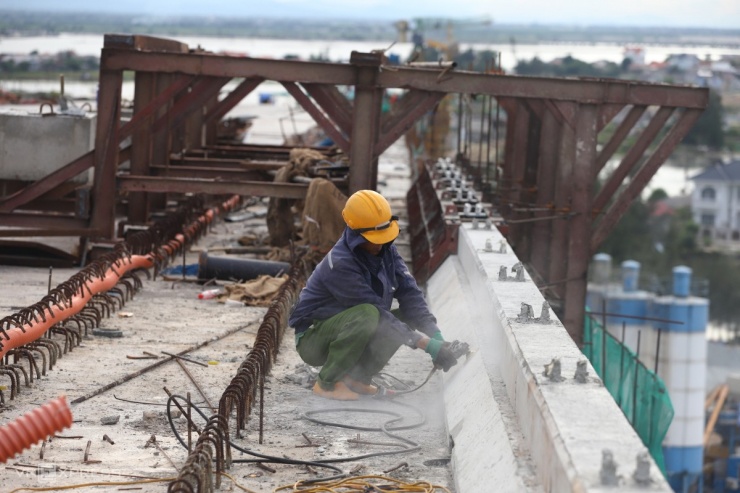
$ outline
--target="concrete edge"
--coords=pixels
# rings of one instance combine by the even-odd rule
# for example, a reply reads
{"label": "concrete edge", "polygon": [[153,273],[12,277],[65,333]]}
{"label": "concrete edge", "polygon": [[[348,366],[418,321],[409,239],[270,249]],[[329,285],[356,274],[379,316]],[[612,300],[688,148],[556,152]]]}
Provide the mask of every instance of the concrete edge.
{"label": "concrete edge", "polygon": [[[571,379],[576,362],[585,358],[556,318],[548,324],[515,322],[519,301],[526,299],[541,303],[544,299],[533,282],[499,282],[493,276],[501,265],[510,266],[519,261],[512,253],[498,254],[486,253],[483,261],[480,252],[487,237],[495,243],[504,239],[498,231],[473,231],[461,227],[457,258],[448,259],[428,283],[429,297],[436,314],[450,310],[449,303],[440,302],[441,294],[451,286],[451,269],[460,279],[460,284],[469,284],[472,302],[465,305],[473,324],[458,323],[442,327],[447,338],[464,340],[480,351],[480,363],[465,371],[485,372],[489,380],[499,374],[505,386],[505,397],[512,408],[526,448],[534,464],[537,480],[546,491],[606,491],[614,487],[602,486],[599,475],[603,450],[610,449],[621,468],[620,485],[624,490],[672,491],[650,458],[651,482],[647,485],[637,485],[630,475],[635,467],[637,454],[647,450],[589,364],[588,369],[591,379],[588,384],[577,384]],[[560,383],[552,383],[540,374],[553,354],[560,357],[567,380]],[[456,367],[446,375],[446,387],[454,387],[461,369]],[[502,396],[496,395],[497,403],[494,414],[500,413]],[[454,465],[454,475],[464,473]],[[457,412],[450,408],[447,413],[453,417]],[[485,460],[484,454],[478,454],[477,460]],[[460,493],[475,491],[460,488]],[[450,430],[455,432],[453,419]]]}

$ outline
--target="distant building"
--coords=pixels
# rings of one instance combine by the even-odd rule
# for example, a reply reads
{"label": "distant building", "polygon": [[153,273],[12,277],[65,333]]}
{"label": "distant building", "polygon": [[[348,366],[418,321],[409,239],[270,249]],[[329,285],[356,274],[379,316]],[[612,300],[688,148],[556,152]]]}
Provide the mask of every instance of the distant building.
{"label": "distant building", "polygon": [[697,73],[698,84],[719,91],[735,91],[740,89],[740,73],[729,61],[723,60],[718,61],[708,61],[702,63]]}
{"label": "distant building", "polygon": [[726,163],[719,161],[713,163],[697,175],[691,178],[695,184],[691,199],[691,208],[694,221],[699,225],[701,238],[717,247],[740,247],[740,159]]}
{"label": "distant building", "polygon": [[672,54],[666,59],[666,63],[670,69],[672,69],[684,72],[696,72],[699,68],[701,60],[696,55],[686,54]]}
{"label": "distant building", "polygon": [[641,47],[631,47],[627,46],[629,47],[625,47],[623,55],[625,60],[629,59],[631,63],[631,66],[638,66],[640,67],[645,65],[645,50]]}

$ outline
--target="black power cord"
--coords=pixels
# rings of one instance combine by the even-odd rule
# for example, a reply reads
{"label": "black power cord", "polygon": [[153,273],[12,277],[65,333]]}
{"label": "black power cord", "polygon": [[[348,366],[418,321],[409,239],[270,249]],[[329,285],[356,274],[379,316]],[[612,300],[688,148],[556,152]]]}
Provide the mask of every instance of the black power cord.
{"label": "black power cord", "polygon": [[[416,422],[406,425],[393,427],[392,425],[404,419],[404,415],[392,411],[354,407],[316,409],[303,414],[303,418],[318,424],[362,431],[372,431],[381,432],[405,445],[398,444],[400,450],[376,452],[357,456],[325,459],[314,461],[307,461],[263,454],[247,448],[241,447],[229,441],[232,449],[257,458],[255,459],[233,459],[231,463],[271,463],[320,467],[330,469],[338,473],[333,476],[301,481],[302,485],[339,479],[348,476],[345,472],[331,464],[355,461],[375,457],[401,454],[419,450],[421,446],[417,443],[392,432],[396,431],[414,429],[419,427],[426,423],[426,419],[423,413],[413,406],[394,401],[388,401],[396,405],[413,410],[420,417]],[[317,419],[314,415],[333,412],[351,412],[389,415],[391,418],[378,427],[359,426],[333,422]],[[172,394],[167,402],[167,418],[174,436],[183,447],[187,449],[187,444],[175,426],[172,414],[172,403],[177,400],[186,405],[188,401],[180,395]],[[191,404],[192,408],[207,422],[208,418],[200,408]]]}

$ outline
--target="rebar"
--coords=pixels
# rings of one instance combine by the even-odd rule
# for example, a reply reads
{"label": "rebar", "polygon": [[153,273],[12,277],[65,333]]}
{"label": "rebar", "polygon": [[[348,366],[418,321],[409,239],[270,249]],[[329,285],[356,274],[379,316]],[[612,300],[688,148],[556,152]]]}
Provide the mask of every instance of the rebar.
{"label": "rebar", "polygon": [[[253,347],[219,400],[218,413],[211,416],[190,453],[176,480],[169,484],[168,492],[214,492],[213,474],[217,488],[220,481],[220,473],[230,466],[229,421],[232,412],[236,411],[235,422],[235,434],[238,438],[245,426],[258,392],[264,389],[264,379],[275,361],[286,326],[289,312],[310,271],[315,265],[315,260],[306,255],[296,255],[291,266],[288,278],[278,292],[261,323]],[[215,470],[213,467],[215,450]]]}
{"label": "rebar", "polygon": [[[234,208],[240,203],[240,197],[236,195],[219,205],[204,211],[204,199],[200,196],[192,197],[175,211],[145,230],[133,234],[106,253],[54,288],[49,284],[48,293],[38,302],[0,320],[0,375],[10,378],[10,398],[14,399],[20,390],[22,372],[25,385],[30,386],[34,377],[39,378],[53,368],[58,358],[80,344],[89,331],[100,326],[102,320],[124,306],[143,285],[138,275],[141,271],[149,277],[148,268],[153,266],[156,272],[202,236],[217,216]],[[30,378],[24,368],[17,364],[20,357],[28,358]],[[51,338],[55,335],[62,335],[64,343],[63,347]],[[0,392],[0,405],[5,403],[4,395]],[[39,370],[36,355],[41,359],[41,370]],[[49,354],[48,362],[42,348],[46,349]],[[15,359],[12,365],[9,360],[10,354]]]}

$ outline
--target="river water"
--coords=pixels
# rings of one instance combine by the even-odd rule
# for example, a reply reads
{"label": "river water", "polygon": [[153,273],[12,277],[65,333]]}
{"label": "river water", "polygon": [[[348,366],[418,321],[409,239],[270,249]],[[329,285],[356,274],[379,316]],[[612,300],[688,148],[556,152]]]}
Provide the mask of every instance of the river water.
{"label": "river water", "polygon": [[[388,48],[393,41],[291,40],[251,38],[232,38],[180,36],[165,36],[188,44],[192,48],[200,46],[207,51],[237,53],[252,57],[281,58],[287,55],[296,55],[304,60],[320,54],[332,61],[347,61],[352,51],[368,51]],[[468,49],[497,51],[501,53],[501,66],[510,72],[519,60],[529,60],[536,56],[546,61],[569,55],[589,63],[603,60],[620,63],[623,59],[625,45],[604,43],[577,44],[573,43],[519,44],[514,45],[506,44],[463,43],[459,46],[463,51]],[[57,36],[0,37],[0,53],[13,54],[28,54],[35,50],[41,53],[56,53],[62,51],[73,51],[82,56],[99,55],[103,45],[103,35],[63,33]],[[646,63],[663,61],[671,54],[686,53],[717,60],[723,55],[740,55],[740,48],[729,48],[710,46],[656,45],[644,47]],[[396,53],[404,60],[412,51],[412,43],[395,43],[386,54]]]}

